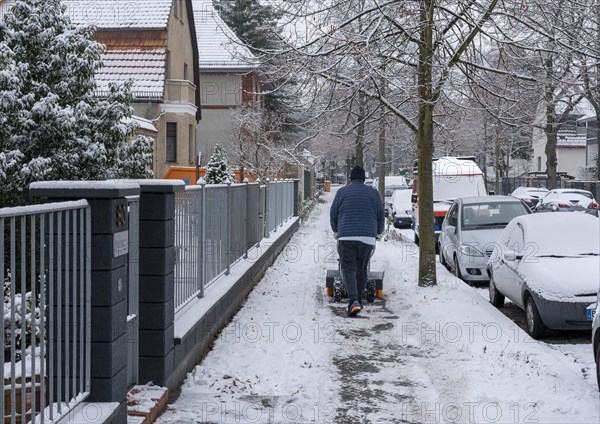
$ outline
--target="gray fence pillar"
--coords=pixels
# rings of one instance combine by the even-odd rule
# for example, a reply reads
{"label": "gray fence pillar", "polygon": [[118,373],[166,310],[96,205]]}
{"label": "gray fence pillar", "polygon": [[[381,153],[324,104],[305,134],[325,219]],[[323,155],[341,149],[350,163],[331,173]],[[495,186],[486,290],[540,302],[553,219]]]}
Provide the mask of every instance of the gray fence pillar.
{"label": "gray fence pillar", "polygon": [[299,216],[299,198],[300,180],[298,179],[294,179],[293,182],[293,216]]}
{"label": "gray fence pillar", "polygon": [[139,378],[141,385],[151,381],[159,385],[165,385],[174,368],[174,279],[175,259],[174,255],[175,229],[175,192],[184,190],[184,181],[170,180],[140,180],[140,249],[139,255],[140,261],[139,295],[140,303],[139,340]]}
{"label": "gray fence pillar", "polygon": [[34,197],[45,197],[52,201],[59,200],[87,199],[91,207],[92,224],[91,229],[91,263],[92,269],[91,284],[91,384],[89,402],[119,402],[120,406],[114,415],[116,423],[127,423],[127,406],[126,402],[127,386],[127,339],[126,335],[128,278],[128,235],[127,202],[125,197],[140,194],[139,184],[119,182],[67,182],[56,182],[34,183],[30,188],[30,195]]}

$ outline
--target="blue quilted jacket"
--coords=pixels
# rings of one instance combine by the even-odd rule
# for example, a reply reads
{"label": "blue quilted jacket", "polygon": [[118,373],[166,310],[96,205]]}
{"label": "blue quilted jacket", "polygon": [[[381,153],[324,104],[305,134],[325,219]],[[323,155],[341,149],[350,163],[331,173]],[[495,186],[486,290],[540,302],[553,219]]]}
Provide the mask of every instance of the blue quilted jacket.
{"label": "blue quilted jacket", "polygon": [[365,185],[361,180],[353,180],[351,184],[338,190],[335,197],[330,210],[330,222],[333,232],[337,232],[339,237],[374,237],[384,232],[384,209],[377,190]]}

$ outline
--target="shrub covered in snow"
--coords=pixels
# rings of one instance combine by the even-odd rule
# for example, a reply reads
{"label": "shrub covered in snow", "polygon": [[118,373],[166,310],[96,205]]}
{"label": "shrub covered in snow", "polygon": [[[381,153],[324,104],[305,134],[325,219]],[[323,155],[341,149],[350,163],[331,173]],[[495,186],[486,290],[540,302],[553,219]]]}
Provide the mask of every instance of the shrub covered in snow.
{"label": "shrub covered in snow", "polygon": [[[15,293],[14,298],[14,317],[15,323],[14,328],[16,360],[20,360],[21,347],[30,347],[35,336],[36,345],[39,346],[41,310],[39,306],[39,299],[36,299],[36,307],[33,309],[32,292],[27,292],[24,296],[20,293]],[[4,350],[5,359],[9,360],[11,351],[12,325],[13,301],[11,295],[10,272],[4,282]],[[22,340],[22,329],[25,325],[25,341]],[[23,315],[23,301],[25,304],[25,315]]]}
{"label": "shrub covered in snow", "polygon": [[235,179],[234,175],[228,168],[228,158],[224,148],[220,143],[217,143],[213,155],[211,156],[207,165],[206,178],[206,184],[221,184],[228,181],[233,183]]}
{"label": "shrub covered in snow", "polygon": [[71,22],[60,0],[17,0],[5,15],[0,25],[0,207],[26,202],[25,190],[30,182],[42,180],[129,178],[141,178],[151,176],[152,140],[144,136],[132,141],[136,127],[133,120],[128,124],[122,123],[133,114],[131,84],[120,86],[112,85],[106,98],[100,99],[94,95],[96,90],[95,73],[102,65],[100,58],[103,46],[93,40],[94,29],[90,27],[75,27]]}

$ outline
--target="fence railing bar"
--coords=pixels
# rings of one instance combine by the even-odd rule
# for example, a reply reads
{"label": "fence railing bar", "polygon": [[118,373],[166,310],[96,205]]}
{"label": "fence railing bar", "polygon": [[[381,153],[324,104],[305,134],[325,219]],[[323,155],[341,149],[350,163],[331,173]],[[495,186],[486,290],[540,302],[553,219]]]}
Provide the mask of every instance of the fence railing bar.
{"label": "fence railing bar", "polygon": [[42,308],[40,312],[40,368],[41,381],[40,384],[40,414],[41,422],[43,423],[45,419],[45,412],[46,402],[45,395],[46,389],[45,368],[45,362],[46,346],[48,339],[46,332],[45,319],[47,307],[46,300],[46,292],[47,288],[46,281],[46,275],[45,260],[46,254],[45,231],[46,215],[40,215],[40,227],[39,231],[40,239],[40,304]]}
{"label": "fence railing bar", "polygon": [[54,386],[53,382],[54,376],[54,363],[55,353],[53,348],[54,344],[54,328],[55,324],[54,319],[54,308],[51,306],[54,305],[54,288],[55,276],[53,271],[55,268],[55,245],[56,243],[54,229],[54,225],[55,213],[50,213],[49,218],[49,283],[47,287],[48,293],[48,305],[46,308],[48,312],[49,335],[48,352],[49,359],[48,361],[49,403],[50,407],[49,414],[49,419],[54,420],[54,409],[52,405],[54,401]]}
{"label": "fence railing bar", "polygon": [[[63,358],[61,346],[62,336],[62,324],[63,320],[62,313],[62,271],[63,259],[62,255],[63,249],[62,225],[64,212],[59,210],[57,213],[58,218],[57,221],[57,249],[58,257],[56,261],[57,276],[56,280],[57,312],[57,321],[60,325],[57,326],[57,336],[55,345],[57,346],[57,350],[56,354],[57,360],[56,366],[57,376],[56,388],[57,402],[57,409],[59,414],[62,415],[62,374],[63,376],[62,363]],[[49,306],[53,308],[53,304]]]}
{"label": "fence railing bar", "polygon": [[[70,360],[69,338],[70,334],[70,324],[69,301],[70,293],[69,289],[70,281],[69,275],[70,257],[70,237],[69,233],[70,227],[70,211],[65,211],[65,259],[65,265],[64,263],[65,270],[65,279],[64,308],[65,338],[64,347],[65,345],[64,380],[65,401],[69,403],[70,397],[70,376],[69,372]],[[58,308],[62,308],[61,303]],[[62,348],[63,343],[61,343],[61,352]]]}
{"label": "fence railing bar", "polygon": [[[4,288],[5,278],[5,268],[4,259],[5,251],[4,247],[5,237],[5,231],[4,218],[0,218],[0,236],[1,234],[0,243],[0,275],[1,281]],[[6,340],[5,330],[4,313],[1,313],[0,319],[2,338],[3,341]],[[5,403],[3,400],[0,404],[0,415],[4,420],[5,414]],[[0,359],[3,364],[5,363],[4,352],[4,347],[0,351]],[[2,381],[5,382],[4,365],[1,372]]]}
{"label": "fence railing bar", "polygon": [[[16,321],[15,304],[16,280],[16,227],[16,217],[11,217],[10,224],[10,265],[11,305],[11,337],[10,335],[11,343],[11,405],[16,405],[16,354],[15,325]],[[11,423],[16,423],[16,408],[11,408]]]}
{"label": "fence railing bar", "polygon": [[79,301],[80,305],[79,309],[79,313],[81,324],[80,329],[79,358],[79,372],[80,376],[79,381],[79,391],[85,391],[84,380],[84,367],[85,359],[84,361],[85,327],[91,325],[85,319],[84,312],[85,314],[85,265],[84,260],[85,249],[84,216],[85,209],[79,209],[79,240],[80,268],[79,277],[80,275],[79,284],[80,285],[79,292]]}
{"label": "fence railing bar", "polygon": [[[37,215],[30,215],[30,258],[31,263],[30,272],[31,300],[32,329],[31,344],[31,363],[32,389],[33,395],[31,398],[31,418],[34,422],[36,415],[36,400],[35,391],[37,383],[36,378],[36,368],[35,364],[36,350],[36,335],[37,331],[36,312],[36,306],[37,289],[36,285],[37,271],[36,264],[37,260],[36,249],[36,223]],[[40,304],[40,310],[42,310],[42,306]],[[42,374],[39,378],[43,378]]]}
{"label": "fence railing bar", "polygon": [[27,387],[26,376],[26,361],[27,354],[26,347],[26,323],[25,325],[27,311],[26,308],[26,294],[27,290],[26,285],[27,276],[26,263],[26,250],[27,246],[26,237],[26,216],[20,216],[20,230],[21,258],[20,256],[21,268],[20,272],[21,280],[21,352],[21,423],[26,424],[26,396],[25,396]]}
{"label": "fence railing bar", "polygon": [[72,356],[73,360],[72,367],[72,392],[75,397],[78,393],[77,386],[77,347],[81,340],[77,340],[77,329],[79,324],[77,314],[77,282],[78,254],[78,239],[77,235],[78,221],[78,211],[73,210],[72,214],[72,281],[73,291],[72,295],[73,303],[71,314],[73,322],[73,326],[72,331],[73,331]]}
{"label": "fence railing bar", "polygon": [[88,323],[86,326],[86,335],[85,339],[86,347],[85,351],[86,369],[85,368],[86,382],[85,391],[89,393],[91,386],[91,325],[89,325],[91,322],[91,253],[92,249],[91,234],[91,209],[88,205],[86,209],[86,243],[85,247],[86,255],[86,271],[85,286],[86,296],[85,300],[86,318],[85,322]]}

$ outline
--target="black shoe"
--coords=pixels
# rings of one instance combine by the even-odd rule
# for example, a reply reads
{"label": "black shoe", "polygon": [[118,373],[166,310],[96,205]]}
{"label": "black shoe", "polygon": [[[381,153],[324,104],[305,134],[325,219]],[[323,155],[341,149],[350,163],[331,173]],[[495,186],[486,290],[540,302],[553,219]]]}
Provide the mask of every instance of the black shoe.
{"label": "black shoe", "polygon": [[353,317],[357,315],[361,311],[362,307],[358,301],[355,301],[348,305],[348,316]]}
{"label": "black shoe", "polygon": [[366,299],[369,303],[373,303],[375,300],[375,281],[370,279],[367,283],[366,292]]}

